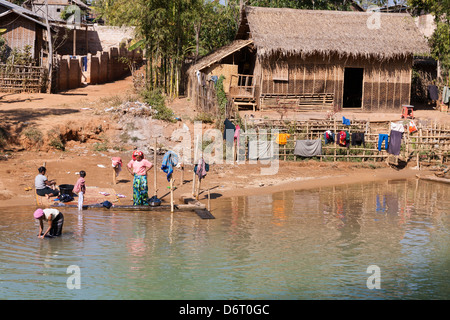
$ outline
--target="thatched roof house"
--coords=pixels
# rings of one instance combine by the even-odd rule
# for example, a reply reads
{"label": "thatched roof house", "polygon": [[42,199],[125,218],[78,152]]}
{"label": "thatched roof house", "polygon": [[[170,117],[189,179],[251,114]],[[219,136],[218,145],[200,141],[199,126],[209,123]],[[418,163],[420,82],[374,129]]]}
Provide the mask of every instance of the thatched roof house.
{"label": "thatched roof house", "polygon": [[[222,54],[214,53],[204,58],[190,68],[191,72],[214,75],[218,66],[235,65],[238,72],[235,83],[230,79],[229,95],[236,103],[243,101],[256,104],[261,108],[272,107],[279,107],[281,102],[289,101],[293,108],[329,109],[333,105],[371,110],[386,109],[400,109],[402,104],[409,104],[410,95],[411,71],[413,56],[427,54],[429,50],[426,40],[419,32],[412,17],[408,14],[371,12],[304,10],[272,8],[247,7],[241,14],[241,22],[236,37],[236,41],[227,47],[233,47],[245,40],[249,44],[239,50],[221,50]],[[191,93],[200,92],[191,86]],[[245,76],[251,80],[243,80]]]}

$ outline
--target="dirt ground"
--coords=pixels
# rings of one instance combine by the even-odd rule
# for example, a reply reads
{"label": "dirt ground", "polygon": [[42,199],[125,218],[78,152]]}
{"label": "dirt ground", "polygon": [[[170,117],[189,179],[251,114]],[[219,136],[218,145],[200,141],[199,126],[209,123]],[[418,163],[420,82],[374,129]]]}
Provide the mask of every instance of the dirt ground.
{"label": "dirt ground", "polygon": [[[145,130],[150,130],[150,142],[140,136],[119,140],[133,130],[116,115],[104,110],[135,98],[130,78],[111,83],[84,87],[57,94],[16,94],[0,93],[0,114],[4,138],[9,142],[0,153],[0,206],[35,205],[34,180],[39,166],[46,164],[48,178],[56,180],[58,184],[74,184],[79,176],[74,173],[86,170],[86,185],[114,189],[116,193],[126,195],[120,200],[120,204],[132,204],[132,177],[124,167],[118,178],[118,183],[114,186],[112,179],[111,157],[120,156],[126,164],[131,158],[132,151],[136,148],[147,150],[153,145],[154,137],[158,138],[158,147],[170,147],[170,136],[174,129],[180,129],[185,123],[191,130],[196,113],[187,98],[178,99],[170,103],[170,108],[183,120],[173,124],[155,121]],[[261,175],[261,168],[266,168],[270,165],[257,164],[213,165],[201,185],[200,201],[206,203],[206,190],[210,189],[212,208],[215,199],[220,198],[295,189],[311,188],[379,180],[412,178],[420,172],[409,166],[399,171],[383,163],[374,164],[345,162],[329,163],[306,161],[293,163],[280,161],[278,173],[274,175]],[[175,180],[175,201],[179,204],[181,195],[192,194],[193,165],[186,165],[184,172],[184,183],[181,184],[181,171],[177,169],[174,174]],[[67,140],[64,151],[56,149],[50,134],[43,136],[39,143],[34,143],[32,137],[24,138],[24,132],[30,128],[38,128],[43,132],[59,132]],[[165,203],[170,201],[168,183],[165,173],[160,170],[162,155],[157,157],[157,194]],[[400,114],[388,113],[373,114],[346,111],[339,114],[351,119],[400,120]],[[434,110],[417,110],[416,118],[438,120],[442,123],[450,123],[450,115]],[[291,118],[323,118],[324,114],[293,113],[282,116]],[[247,111],[242,113],[259,117],[281,117],[279,113],[254,113]],[[149,196],[154,193],[154,170],[149,173]],[[146,150],[146,158],[153,162],[153,155]]]}

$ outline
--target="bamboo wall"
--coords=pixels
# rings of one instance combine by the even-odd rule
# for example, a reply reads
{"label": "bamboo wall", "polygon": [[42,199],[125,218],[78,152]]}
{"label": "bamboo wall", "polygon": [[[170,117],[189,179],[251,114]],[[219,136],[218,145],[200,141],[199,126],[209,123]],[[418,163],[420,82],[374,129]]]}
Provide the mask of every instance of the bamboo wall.
{"label": "bamboo wall", "polygon": [[[364,68],[363,82],[362,109],[369,111],[401,109],[401,105],[410,103],[410,92],[412,59],[400,59],[381,62],[367,59],[342,58],[335,56],[324,58],[317,55],[303,59],[299,56],[286,58],[276,57],[269,60],[261,61],[261,69],[260,82],[261,94],[295,95],[323,93],[334,93],[334,104],[342,107],[344,90],[344,74],[345,68]],[[288,69],[288,81],[274,80],[274,73],[282,58],[287,61]],[[264,107],[264,101],[260,102]]]}
{"label": "bamboo wall", "polygon": [[12,92],[16,93],[23,92],[37,93],[45,91],[45,86],[47,82],[47,71],[44,67],[22,66],[0,64],[0,91],[7,92]]}
{"label": "bamboo wall", "polygon": [[1,18],[0,24],[0,28],[6,28],[6,33],[1,36],[6,40],[7,45],[12,49],[16,48],[23,50],[27,46],[31,46],[31,51],[32,57],[38,59],[42,44],[42,27],[38,26],[35,22],[29,20],[15,14],[9,14]]}

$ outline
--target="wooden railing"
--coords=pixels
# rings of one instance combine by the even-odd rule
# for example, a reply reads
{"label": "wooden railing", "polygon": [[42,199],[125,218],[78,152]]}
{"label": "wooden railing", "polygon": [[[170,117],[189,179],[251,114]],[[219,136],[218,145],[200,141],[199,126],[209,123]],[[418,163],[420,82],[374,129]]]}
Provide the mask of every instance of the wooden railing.
{"label": "wooden railing", "polygon": [[240,98],[249,99],[253,99],[255,96],[255,87],[253,79],[253,75],[247,75],[239,74],[237,75],[231,75],[229,89],[229,94],[232,99]]}

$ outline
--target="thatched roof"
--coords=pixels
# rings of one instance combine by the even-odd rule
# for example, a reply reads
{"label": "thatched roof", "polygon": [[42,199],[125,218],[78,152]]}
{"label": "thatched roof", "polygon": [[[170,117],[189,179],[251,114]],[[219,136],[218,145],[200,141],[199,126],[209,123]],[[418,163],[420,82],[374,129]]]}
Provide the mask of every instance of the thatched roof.
{"label": "thatched roof", "polygon": [[[303,10],[280,8],[247,7],[243,16],[237,38],[249,38],[253,40],[258,54],[263,57],[274,54],[307,56],[316,54],[361,57],[373,57],[381,60],[411,56],[415,54],[427,54],[429,50],[426,39],[421,35],[412,18],[409,14],[393,13],[375,13],[346,11]],[[379,29],[375,23],[379,20]]]}
{"label": "thatched roof", "polygon": [[204,69],[210,66],[233,53],[251,44],[254,40],[235,40],[229,44],[218,49],[207,55],[203,57],[195,64],[188,69],[188,73]]}

